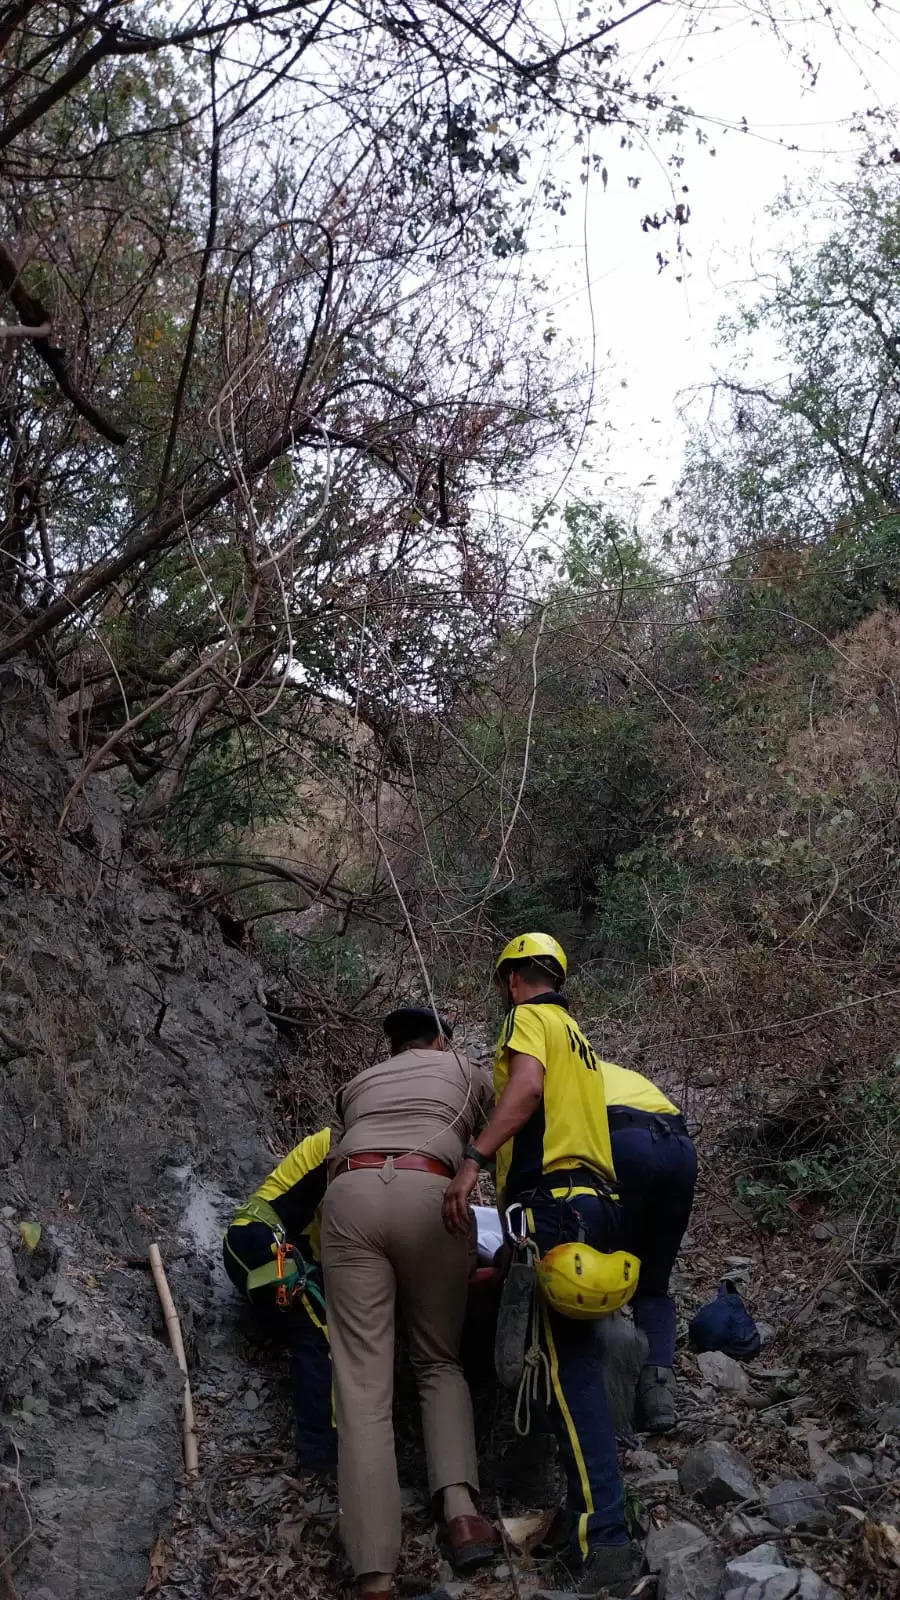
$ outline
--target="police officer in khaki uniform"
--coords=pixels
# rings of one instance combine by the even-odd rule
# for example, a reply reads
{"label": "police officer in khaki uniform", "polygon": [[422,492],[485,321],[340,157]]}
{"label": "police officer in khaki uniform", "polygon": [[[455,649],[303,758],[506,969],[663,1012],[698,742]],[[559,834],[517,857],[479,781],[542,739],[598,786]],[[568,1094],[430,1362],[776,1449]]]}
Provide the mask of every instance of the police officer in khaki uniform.
{"label": "police officer in khaki uniform", "polygon": [[497,1556],[499,1536],[474,1505],[478,1482],[471,1399],[458,1357],[471,1260],[470,1240],[449,1234],[442,1223],[443,1193],[492,1102],[491,1078],[452,1046],[452,1025],[428,1008],[401,1008],[385,1020],[392,1056],[360,1073],[340,1092],[328,1161],[329,1185],[322,1207],[322,1248],[338,1429],[338,1473],[341,1531],[360,1597],[389,1592],[401,1543],[401,1509],[392,1420],[396,1309],[402,1314],[421,1406],[430,1493],[444,1519],[448,1554],[458,1570],[469,1571]]}

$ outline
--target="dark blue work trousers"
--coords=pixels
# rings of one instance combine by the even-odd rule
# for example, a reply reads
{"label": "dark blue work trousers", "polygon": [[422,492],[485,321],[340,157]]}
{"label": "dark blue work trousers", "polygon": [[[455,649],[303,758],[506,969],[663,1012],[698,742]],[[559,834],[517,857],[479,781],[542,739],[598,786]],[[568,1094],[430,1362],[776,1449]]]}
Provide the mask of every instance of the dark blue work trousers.
{"label": "dark blue work trousers", "polygon": [[[298,1297],[287,1310],[253,1303],[254,1320],[262,1334],[275,1340],[289,1351],[295,1416],[295,1445],[302,1470],[331,1472],[336,1466],[336,1432],[333,1419],[331,1356],[325,1313],[318,1296]],[[238,1290],[245,1296],[247,1272],[272,1260],[273,1232],[266,1224],[255,1221],[230,1228],[223,1244],[223,1260],[227,1274]],[[322,1296],[321,1268],[317,1265],[308,1268],[311,1280]]]}
{"label": "dark blue work trousers", "polygon": [[[549,1363],[552,1399],[550,1419],[556,1434],[567,1481],[566,1507],[570,1517],[570,1555],[577,1563],[585,1559],[591,1546],[625,1544],[629,1541],[624,1522],[624,1492],[617,1465],[615,1433],[606,1397],[597,1322],[576,1320],[559,1315],[543,1303],[541,1344]],[[623,1220],[620,1206],[598,1194],[574,1194],[570,1199],[555,1198],[543,1189],[520,1197],[527,1210],[529,1230],[542,1256],[556,1245],[579,1238],[600,1251],[622,1248]]]}
{"label": "dark blue work trousers", "polygon": [[648,1126],[618,1122],[617,1113],[611,1112],[610,1121],[612,1150],[621,1201],[625,1211],[629,1246],[641,1262],[638,1289],[631,1303],[635,1323],[648,1338],[650,1365],[672,1368],[674,1361],[676,1333],[675,1303],[669,1292],[670,1276],[690,1217],[697,1174],[697,1158],[693,1142],[686,1133],[673,1131],[674,1119],[663,1117],[648,1119]]}

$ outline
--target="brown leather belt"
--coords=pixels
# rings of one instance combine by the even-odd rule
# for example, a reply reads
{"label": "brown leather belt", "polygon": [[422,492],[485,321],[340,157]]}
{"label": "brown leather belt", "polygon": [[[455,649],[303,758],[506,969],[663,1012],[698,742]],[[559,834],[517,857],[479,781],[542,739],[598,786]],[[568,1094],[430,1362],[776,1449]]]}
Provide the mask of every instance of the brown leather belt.
{"label": "brown leather belt", "polygon": [[352,1170],[383,1167],[391,1159],[396,1170],[409,1170],[426,1172],[448,1178],[453,1177],[453,1169],[447,1164],[434,1158],[416,1154],[365,1152],[359,1152],[340,1159],[335,1166],[333,1177]]}

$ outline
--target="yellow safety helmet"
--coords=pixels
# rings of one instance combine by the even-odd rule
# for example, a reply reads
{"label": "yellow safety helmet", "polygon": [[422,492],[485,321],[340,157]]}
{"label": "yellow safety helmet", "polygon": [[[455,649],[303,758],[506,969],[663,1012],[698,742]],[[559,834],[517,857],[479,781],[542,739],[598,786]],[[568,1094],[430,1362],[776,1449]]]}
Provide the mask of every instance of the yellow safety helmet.
{"label": "yellow safety helmet", "polygon": [[542,957],[551,959],[560,968],[563,980],[567,972],[567,958],[564,950],[557,940],[550,935],[539,932],[530,932],[512,939],[505,947],[498,958],[494,971],[494,978],[498,977],[504,964],[508,962],[531,958],[539,962]]}
{"label": "yellow safety helmet", "polygon": [[539,1286],[548,1304],[560,1314],[573,1319],[588,1320],[612,1314],[630,1301],[638,1285],[640,1263],[637,1257],[625,1251],[603,1253],[583,1243],[569,1242],[554,1247],[538,1261],[536,1270]]}

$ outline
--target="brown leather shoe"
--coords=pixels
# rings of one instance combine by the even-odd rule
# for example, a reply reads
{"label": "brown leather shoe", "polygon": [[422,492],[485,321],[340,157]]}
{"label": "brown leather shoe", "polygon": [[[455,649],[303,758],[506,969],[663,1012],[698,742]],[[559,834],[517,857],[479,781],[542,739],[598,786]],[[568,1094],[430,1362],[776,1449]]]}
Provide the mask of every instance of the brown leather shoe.
{"label": "brown leather shoe", "polygon": [[460,1515],[445,1524],[445,1537],[450,1561],[456,1571],[463,1574],[468,1573],[496,1558],[502,1547],[502,1542],[495,1528],[482,1515]]}

